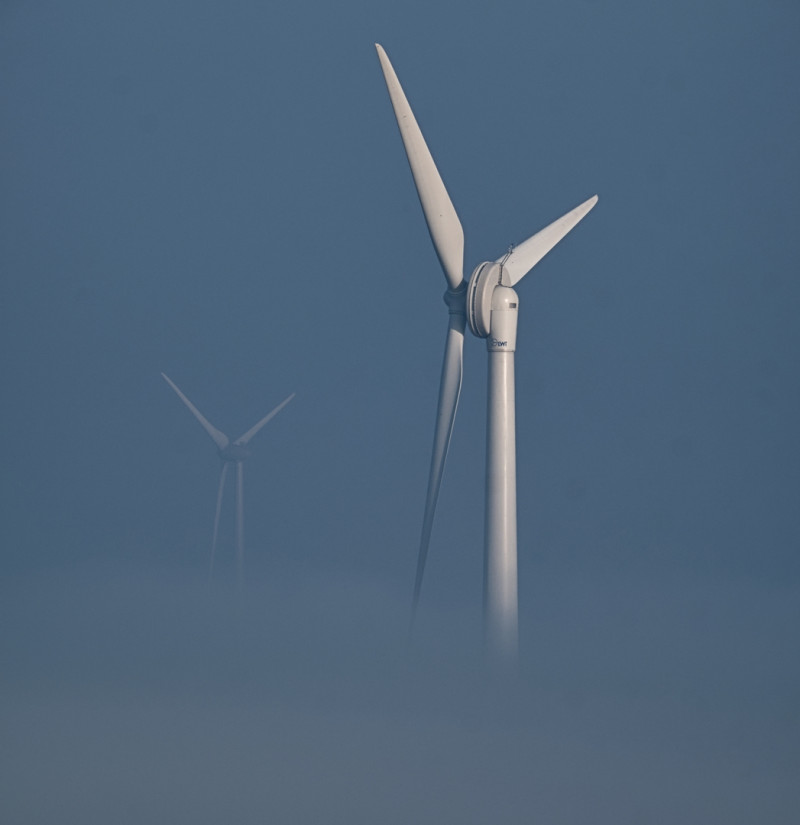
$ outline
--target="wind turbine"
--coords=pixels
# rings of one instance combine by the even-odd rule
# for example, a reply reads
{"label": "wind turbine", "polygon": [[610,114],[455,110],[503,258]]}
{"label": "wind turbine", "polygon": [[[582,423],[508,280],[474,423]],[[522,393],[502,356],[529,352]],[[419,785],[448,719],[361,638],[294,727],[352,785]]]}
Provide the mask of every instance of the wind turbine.
{"label": "wind turbine", "polygon": [[464,332],[467,322],[474,336],[486,339],[489,360],[488,383],[484,557],[484,619],[488,649],[503,658],[514,658],[518,643],[516,485],[514,356],[516,344],[518,297],[513,288],[598,202],[595,195],[493,262],[480,263],[467,282],[463,274],[464,233],[458,217],[395,72],[382,46],[375,44],[428,229],[448,285],[444,297],[449,315],[430,470],[416,572],[413,607],[417,609],[437,501],[461,388]]}
{"label": "wind turbine", "polygon": [[236,539],[237,574],[239,586],[242,587],[243,577],[244,517],[243,500],[243,462],[251,454],[247,447],[251,439],[279,412],[291,401],[295,394],[293,393],[242,435],[233,441],[226,435],[211,424],[166,374],[162,372],[162,376],[199,422],[217,446],[218,455],[223,462],[219,481],[214,522],[209,575],[212,575],[224,487],[229,465],[235,465],[236,476],[235,483]]}

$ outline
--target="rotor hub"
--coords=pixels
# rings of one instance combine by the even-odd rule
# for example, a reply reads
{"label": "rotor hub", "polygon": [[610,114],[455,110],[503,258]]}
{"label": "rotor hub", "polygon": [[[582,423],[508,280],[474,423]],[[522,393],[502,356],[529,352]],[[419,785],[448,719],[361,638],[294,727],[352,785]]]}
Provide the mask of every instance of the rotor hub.
{"label": "rotor hub", "polygon": [[234,442],[230,442],[225,448],[218,451],[220,458],[226,462],[234,462],[234,463],[243,461],[250,455],[250,451],[245,447]]}
{"label": "rotor hub", "polygon": [[492,332],[493,295],[497,287],[511,288],[501,262],[486,262],[481,264],[474,270],[467,287],[467,319],[471,330],[477,337],[488,338]]}
{"label": "rotor hub", "polygon": [[468,283],[467,292],[467,319],[471,330],[476,337],[485,338],[490,334],[491,318],[491,304],[493,289],[500,283],[501,273],[501,268],[497,263],[486,262],[479,265],[474,271]]}

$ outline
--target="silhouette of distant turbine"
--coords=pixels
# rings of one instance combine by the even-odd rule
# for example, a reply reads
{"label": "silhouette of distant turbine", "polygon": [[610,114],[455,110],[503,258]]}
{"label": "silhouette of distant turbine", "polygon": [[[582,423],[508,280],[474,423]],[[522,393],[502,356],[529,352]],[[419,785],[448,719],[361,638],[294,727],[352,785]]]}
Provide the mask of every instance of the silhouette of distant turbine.
{"label": "silhouette of distant turbine", "polygon": [[279,412],[291,401],[295,393],[290,395],[246,432],[233,441],[226,435],[211,424],[168,376],[162,372],[162,376],[206,431],[216,445],[218,454],[223,463],[220,476],[216,502],[209,572],[209,577],[213,573],[213,569],[224,488],[229,465],[235,465],[236,474],[235,483],[235,513],[237,576],[240,588],[243,582],[244,528],[243,483],[243,463],[250,454],[247,446],[251,439]]}

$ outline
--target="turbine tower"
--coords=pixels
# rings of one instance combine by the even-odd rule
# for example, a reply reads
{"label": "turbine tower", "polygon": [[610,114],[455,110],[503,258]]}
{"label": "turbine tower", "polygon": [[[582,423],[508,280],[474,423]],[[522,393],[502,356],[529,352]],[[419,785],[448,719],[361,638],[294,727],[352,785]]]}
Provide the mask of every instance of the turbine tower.
{"label": "turbine tower", "polygon": [[244,531],[243,478],[243,462],[251,454],[247,447],[251,439],[279,412],[291,401],[295,393],[289,396],[245,433],[233,441],[209,422],[166,374],[162,372],[162,376],[202,426],[217,446],[218,455],[223,462],[218,486],[209,571],[209,577],[213,572],[214,560],[224,488],[228,469],[231,464],[235,466],[235,513],[237,576],[240,589],[243,582]]}
{"label": "turbine tower", "polygon": [[393,68],[382,46],[375,44],[428,229],[448,285],[444,297],[449,316],[430,469],[414,589],[414,613],[418,604],[439,491],[461,389],[464,333],[467,322],[472,333],[486,340],[489,361],[488,378],[484,560],[484,617],[487,646],[492,653],[511,660],[516,656],[518,643],[517,554],[514,355],[516,344],[518,297],[513,288],[598,202],[595,195],[493,262],[480,263],[467,282],[463,275],[464,230]]}

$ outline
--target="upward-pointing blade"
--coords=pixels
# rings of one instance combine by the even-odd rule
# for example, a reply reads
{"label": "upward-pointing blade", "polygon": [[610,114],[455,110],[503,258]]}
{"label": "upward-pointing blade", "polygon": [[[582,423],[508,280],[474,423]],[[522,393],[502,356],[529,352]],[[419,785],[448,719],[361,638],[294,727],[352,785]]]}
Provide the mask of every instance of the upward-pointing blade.
{"label": "upward-pointing blade", "polygon": [[384,50],[379,44],[375,44],[412,173],[431,237],[441,264],[451,289],[456,290],[463,281],[463,263],[464,233],[458,217],[394,70]]}
{"label": "upward-pointing blade", "polygon": [[594,206],[597,202],[599,196],[595,195],[583,203],[532,236],[516,247],[506,259],[501,258],[496,261],[503,264],[504,275],[507,276],[509,285],[513,286],[523,277],[562,239],[577,225]]}
{"label": "upward-pointing blade", "polygon": [[162,376],[192,413],[221,450],[228,446],[229,440],[227,436],[212,425],[210,423],[181,391],[177,386],[166,374],[162,372]]}
{"label": "upward-pointing blade", "polygon": [[244,434],[235,440],[236,445],[244,446],[256,435],[258,431],[276,415],[295,397],[295,393],[294,392]]}
{"label": "upward-pointing blade", "polygon": [[463,365],[463,349],[465,322],[465,314],[458,313],[450,315],[440,386],[438,407],[426,501],[416,573],[413,604],[415,611],[418,604],[437,501],[461,389]]}

